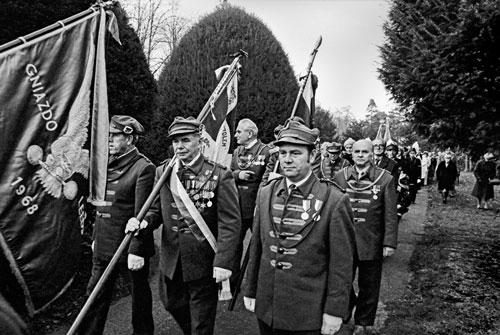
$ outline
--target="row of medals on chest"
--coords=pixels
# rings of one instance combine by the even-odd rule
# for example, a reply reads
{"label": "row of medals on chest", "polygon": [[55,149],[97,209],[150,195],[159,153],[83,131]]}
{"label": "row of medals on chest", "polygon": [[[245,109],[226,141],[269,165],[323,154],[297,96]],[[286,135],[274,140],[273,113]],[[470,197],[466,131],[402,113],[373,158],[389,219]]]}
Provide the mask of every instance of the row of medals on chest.
{"label": "row of medals on chest", "polygon": [[266,164],[265,161],[265,155],[260,155],[254,156],[250,154],[246,156],[238,156],[238,165],[240,169],[249,167],[252,165],[259,165],[263,166]]}
{"label": "row of medals on chest", "polygon": [[211,180],[207,176],[212,172],[208,169],[204,174],[197,178],[193,175],[188,178],[190,179],[185,180],[185,186],[190,198],[192,199],[196,207],[201,208],[210,207],[214,206],[212,200],[215,195],[214,191],[217,180],[217,175],[214,175]]}

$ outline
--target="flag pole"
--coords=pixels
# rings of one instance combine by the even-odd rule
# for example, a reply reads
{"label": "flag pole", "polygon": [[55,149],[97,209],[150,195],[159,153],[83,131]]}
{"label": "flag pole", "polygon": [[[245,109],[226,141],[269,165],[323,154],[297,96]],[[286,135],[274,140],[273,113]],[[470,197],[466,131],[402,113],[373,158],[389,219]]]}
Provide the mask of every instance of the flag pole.
{"label": "flag pole", "polygon": [[303,93],[309,77],[310,72],[311,74],[313,64],[317,53],[320,46],[322,42],[322,38],[321,35],[320,35],[310,56],[309,62],[307,66],[307,71],[305,77],[300,86],[300,88],[294,105],[292,110],[291,117],[294,117],[301,97]]}
{"label": "flag pole", "polygon": [[107,7],[109,6],[113,6],[113,1],[99,1],[88,9],[65,19],[48,26],[24,36],[18,38],[2,45],[0,45],[0,53],[10,49],[28,42],[33,39],[55,30],[59,28],[63,28],[67,25],[73,22],[83,18],[92,14],[98,14],[98,8],[101,6]]}
{"label": "flag pole", "polygon": [[[134,233],[130,232],[125,236],[102,275],[70,328],[66,335],[74,335],[90,308],[96,299],[102,288],[114,269],[120,258],[129,244],[132,238]],[[242,50],[233,55],[235,58],[227,70],[214,91],[200,113],[197,118],[202,123],[208,115],[211,109],[212,102],[215,102],[220,95],[223,89],[225,89],[238,70],[238,62],[240,57],[247,56],[247,53]],[[164,170],[150,194],[143,205],[137,217],[138,221],[142,221],[153,202],[169,176],[177,158],[175,153],[174,155]]]}
{"label": "flag pole", "polygon": [[[303,93],[309,77],[310,72],[311,74],[313,64],[317,53],[320,46],[322,42],[322,36],[320,35],[310,56],[309,62],[307,66],[307,71],[305,77],[305,78],[301,83],[297,97],[294,105],[292,111],[290,118],[294,117],[296,113],[300,100],[301,97]],[[279,168],[279,161],[276,161],[276,163],[273,170],[274,173],[277,173]]]}

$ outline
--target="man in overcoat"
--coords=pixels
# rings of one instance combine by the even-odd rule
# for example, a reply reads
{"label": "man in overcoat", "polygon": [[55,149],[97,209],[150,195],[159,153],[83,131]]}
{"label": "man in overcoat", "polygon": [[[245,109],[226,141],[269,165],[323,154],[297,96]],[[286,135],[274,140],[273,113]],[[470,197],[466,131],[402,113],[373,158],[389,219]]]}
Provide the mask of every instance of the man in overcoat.
{"label": "man in overcoat", "polygon": [[319,180],[312,171],[311,164],[315,155],[315,144],[319,134],[317,129],[312,129],[292,120],[280,133],[277,143],[279,147],[279,161],[285,175],[262,187],[258,194],[248,268],[244,296],[245,307],[255,313],[259,324],[260,334],[284,335],[289,334],[333,334],[341,328],[342,320],[347,316],[349,296],[352,282],[353,259],[355,250],[354,230],[352,222],[352,212],[348,197],[330,182]]}
{"label": "man in overcoat", "polygon": [[[137,150],[136,145],[140,135],[144,133],[144,127],[135,119],[126,115],[116,115],[111,118],[109,130],[109,155],[105,201],[103,205],[96,208],[96,217],[93,233],[93,263],[92,274],[87,287],[88,295],[93,290],[125,236],[125,228],[128,218],[138,214],[144,203],[151,192],[153,186],[155,166],[143,155]],[[152,296],[148,280],[149,270],[149,259],[154,253],[153,234],[147,233],[132,237],[128,251],[121,259],[120,264],[107,281],[100,294],[80,326],[80,334],[102,334],[113,294],[113,290],[119,271],[128,273],[131,280],[132,312],[132,321],[134,334],[154,334],[154,326],[152,312]]]}
{"label": "man in overcoat", "polygon": [[377,138],[372,141],[373,147],[373,152],[374,154],[373,159],[374,165],[378,167],[386,170],[392,174],[396,182],[398,180],[399,172],[399,168],[398,163],[394,160],[390,158],[385,154],[386,148],[386,142],[382,139]]}
{"label": "man in overcoat", "polygon": [[333,179],[341,186],[345,188],[349,196],[354,214],[354,224],[356,235],[357,254],[355,260],[355,267],[358,271],[358,283],[359,291],[357,297],[352,289],[350,308],[357,307],[354,316],[355,329],[353,334],[371,334],[375,319],[381,283],[383,257],[390,256],[394,253],[397,244],[398,226],[398,220],[396,207],[397,199],[395,181],[389,172],[373,165],[372,161],[373,149],[372,143],[368,140],[359,140],[353,146],[353,157],[355,165],[345,168],[337,173]]}
{"label": "man in overcoat", "polygon": [[[166,309],[170,312],[185,334],[208,335],[213,334],[217,307],[219,283],[229,279],[233,268],[240,229],[240,212],[237,191],[233,176],[230,170],[204,157],[201,151],[201,122],[191,117],[176,117],[169,128],[169,136],[172,140],[176,157],[170,176],[161,188],[158,196],[141,223],[134,217],[128,221],[126,231],[135,231],[140,228],[139,235],[157,228],[163,222],[160,264],[160,297]],[[164,170],[165,164],[157,168],[155,180],[157,183]]]}
{"label": "man in overcoat", "polygon": [[237,279],[240,273],[240,263],[243,251],[243,244],[247,231],[252,228],[253,218],[256,196],[270,156],[269,147],[261,142],[258,138],[258,127],[251,119],[243,119],[239,121],[235,134],[235,138],[239,146],[234,150],[230,167],[237,187],[241,212],[241,227],[236,257],[235,260],[234,272],[231,278],[231,287],[234,291],[236,285]]}

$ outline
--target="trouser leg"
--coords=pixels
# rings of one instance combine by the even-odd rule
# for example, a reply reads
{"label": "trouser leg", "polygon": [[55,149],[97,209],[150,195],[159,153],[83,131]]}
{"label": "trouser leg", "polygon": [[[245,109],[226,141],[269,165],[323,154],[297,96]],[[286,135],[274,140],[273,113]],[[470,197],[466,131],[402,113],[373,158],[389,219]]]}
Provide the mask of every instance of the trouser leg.
{"label": "trouser leg", "polygon": [[[78,333],[81,335],[99,335],[103,334],[104,329],[107,317],[113,294],[115,284],[118,274],[118,270],[116,267],[104,284],[91,307],[81,322]],[[104,272],[109,262],[100,261],[94,258],[93,261],[92,273],[87,288],[87,295],[90,295]]]}
{"label": "trouser leg", "polygon": [[315,330],[297,331],[293,331],[277,329],[273,329],[273,327],[268,325],[261,320],[257,318],[258,323],[259,327],[259,331],[260,335],[319,335],[321,334],[320,330]]}
{"label": "trouser leg", "polygon": [[164,274],[160,273],[160,280],[159,287],[161,300],[165,308],[173,317],[185,335],[191,335],[191,320],[189,304],[189,291],[187,285],[183,282],[182,273],[179,263],[172,279],[167,278]]}
{"label": "trouser leg", "polygon": [[358,283],[359,291],[356,303],[356,309],[354,317],[355,319],[355,324],[365,326],[373,326],[375,319],[379,297],[382,273],[382,259],[377,260],[363,261],[358,261]]}
{"label": "trouser leg", "polygon": [[138,271],[128,271],[131,282],[132,310],[132,322],[134,331],[133,335],[150,335],[154,333],[154,323],[152,313],[152,295],[148,279],[149,273],[149,258],[145,258],[145,263],[143,268]]}
{"label": "trouser leg", "polygon": [[253,218],[247,218],[242,220],[242,223],[238,243],[235,258],[235,262],[233,268],[233,272],[230,279],[231,292],[234,293],[236,288],[237,282],[240,275],[240,271],[243,252],[244,246],[244,240],[246,236],[247,230],[252,229]]}
{"label": "trouser leg", "polygon": [[218,285],[213,278],[207,277],[186,283],[189,287],[190,301],[191,323],[192,333],[198,335],[211,335],[214,333],[214,329],[218,299]]}

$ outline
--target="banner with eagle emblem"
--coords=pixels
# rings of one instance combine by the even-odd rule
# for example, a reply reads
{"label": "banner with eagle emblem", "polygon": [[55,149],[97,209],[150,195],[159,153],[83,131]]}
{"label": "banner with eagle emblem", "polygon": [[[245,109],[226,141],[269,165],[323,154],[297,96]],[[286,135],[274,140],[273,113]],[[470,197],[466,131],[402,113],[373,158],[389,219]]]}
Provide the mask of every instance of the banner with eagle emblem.
{"label": "banner with eagle emblem", "polygon": [[[71,282],[78,264],[80,250],[82,203],[88,194],[89,165],[91,161],[89,150],[96,142],[88,141],[90,137],[101,136],[98,129],[105,129],[104,140],[104,157],[107,157],[107,106],[98,106],[108,99],[98,96],[106,93],[103,69],[105,20],[106,14],[102,8],[89,10],[89,14],[48,32],[0,53],[0,165],[0,258],[2,256],[0,282],[1,288],[11,286],[24,295],[24,307],[31,314],[41,309],[55,299]],[[100,93],[93,90],[100,83]],[[89,137],[90,121],[92,132]],[[100,165],[106,166],[106,159]]]}

